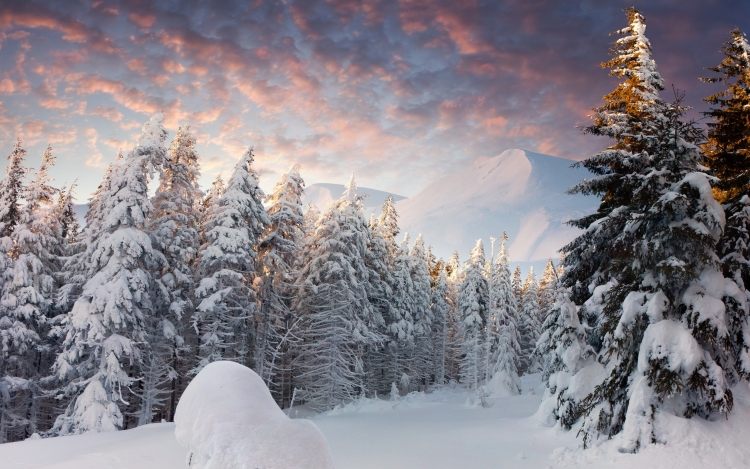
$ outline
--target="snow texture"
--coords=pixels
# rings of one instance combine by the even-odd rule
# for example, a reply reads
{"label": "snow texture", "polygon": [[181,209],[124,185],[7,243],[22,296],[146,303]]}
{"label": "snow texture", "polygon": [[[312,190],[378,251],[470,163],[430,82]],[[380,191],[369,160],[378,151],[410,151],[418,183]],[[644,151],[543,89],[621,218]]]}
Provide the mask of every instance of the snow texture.
{"label": "snow texture", "polygon": [[[328,440],[337,469],[451,469],[460,468],[483,469],[507,468],[516,469],[633,469],[674,469],[735,468],[749,467],[750,453],[747,442],[750,437],[750,392],[745,384],[734,388],[735,409],[727,418],[714,422],[697,418],[689,419],[663,414],[657,420],[670,445],[651,445],[634,454],[619,452],[622,442],[620,436],[582,451],[575,436],[577,427],[567,431],[542,426],[533,415],[538,408],[543,384],[538,374],[522,377],[524,395],[486,399],[493,407],[469,409],[463,403],[475,392],[459,389],[443,388],[427,393],[411,393],[397,402],[379,399],[360,399],[344,407],[316,416],[313,420]],[[0,445],[0,467],[31,469],[184,469],[188,450],[176,443],[174,423],[148,425],[124,431],[25,441]],[[309,409],[295,407],[291,412],[292,416],[310,415]],[[536,388],[536,396],[526,392],[531,387]]]}
{"label": "snow texture", "polygon": [[218,361],[207,365],[188,386],[177,407],[175,435],[179,443],[188,448],[187,465],[192,469],[334,469],[327,440],[312,422],[305,420],[291,420],[280,410],[260,377],[250,369],[234,362]]}

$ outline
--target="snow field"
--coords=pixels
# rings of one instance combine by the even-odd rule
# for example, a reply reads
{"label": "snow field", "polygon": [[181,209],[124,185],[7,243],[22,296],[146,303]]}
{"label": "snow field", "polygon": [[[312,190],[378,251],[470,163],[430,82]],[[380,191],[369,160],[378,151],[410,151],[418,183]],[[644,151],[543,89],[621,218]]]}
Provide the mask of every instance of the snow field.
{"label": "snow field", "polygon": [[[735,389],[735,408],[727,422],[713,422],[697,419],[687,420],[672,416],[657,422],[670,437],[670,445],[652,445],[635,454],[620,453],[620,437],[583,451],[575,436],[576,428],[569,432],[543,426],[535,414],[540,404],[542,388],[537,375],[522,377],[522,396],[488,397],[490,408],[471,408],[465,403],[475,393],[462,389],[445,388],[429,393],[412,393],[397,401],[365,399],[311,418],[328,440],[336,469],[482,469],[486,468],[551,469],[564,468],[665,469],[741,468],[750,466],[750,391],[743,386]],[[179,445],[175,436],[175,424],[162,422],[124,431],[53,438],[0,445],[0,468],[5,469],[176,469],[186,467],[188,449]],[[308,409],[302,407],[291,410],[292,417],[311,415]]]}

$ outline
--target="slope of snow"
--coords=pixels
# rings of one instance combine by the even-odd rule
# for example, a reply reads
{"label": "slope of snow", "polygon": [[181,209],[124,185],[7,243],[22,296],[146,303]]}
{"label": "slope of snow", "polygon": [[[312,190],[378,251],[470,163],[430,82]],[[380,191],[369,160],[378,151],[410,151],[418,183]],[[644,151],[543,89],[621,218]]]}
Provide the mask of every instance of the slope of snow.
{"label": "slope of snow", "polygon": [[192,469],[237,469],[252,468],[275,469],[299,468],[312,469],[332,469],[333,465],[326,440],[314,424],[306,420],[291,420],[279,409],[262,379],[252,370],[242,365],[227,361],[217,361],[208,365],[190,382],[177,407],[175,418],[176,427],[175,434],[178,442],[189,449],[188,459]]}
{"label": "slope of snow", "polygon": [[483,239],[489,254],[489,236],[499,238],[504,230],[510,238],[510,253],[513,260],[518,262],[543,261],[550,257],[558,257],[557,250],[576,236],[580,231],[563,223],[569,220],[591,212],[598,206],[598,198],[565,194],[566,190],[590,174],[584,169],[570,167],[573,161],[527,151],[514,149],[436,181],[414,197],[400,201],[396,205],[402,230],[414,235],[422,233],[435,254],[447,258],[455,248],[464,260],[479,237]]}
{"label": "slope of snow", "polygon": [[[324,183],[318,183],[306,186],[303,202],[304,205],[313,204],[317,206],[321,211],[325,211],[332,202],[339,199],[343,194],[345,185]],[[378,190],[358,186],[357,191],[358,195],[365,196],[363,203],[368,214],[373,211],[379,212],[382,205],[390,194],[395,201],[405,200],[405,197]]]}
{"label": "slope of snow", "polygon": [[[522,377],[522,396],[487,398],[491,408],[469,407],[466,402],[474,393],[461,389],[444,388],[430,393],[412,393],[398,401],[365,399],[311,418],[328,440],[336,469],[449,469],[462,468],[481,469],[500,468],[539,469],[576,468],[701,469],[709,467],[735,468],[750,467],[750,393],[745,383],[734,389],[735,409],[727,419],[711,422],[696,418],[689,420],[673,416],[662,422],[669,427],[670,445],[652,444],[636,454],[621,453],[619,437],[584,451],[575,436],[577,427],[568,432],[543,426],[535,414],[543,391],[537,374]],[[169,469],[186,468],[188,450],[176,443],[174,423],[161,423],[119,432],[81,435],[0,445],[0,467],[4,469]],[[305,408],[294,408],[291,413],[299,417],[309,414]]]}

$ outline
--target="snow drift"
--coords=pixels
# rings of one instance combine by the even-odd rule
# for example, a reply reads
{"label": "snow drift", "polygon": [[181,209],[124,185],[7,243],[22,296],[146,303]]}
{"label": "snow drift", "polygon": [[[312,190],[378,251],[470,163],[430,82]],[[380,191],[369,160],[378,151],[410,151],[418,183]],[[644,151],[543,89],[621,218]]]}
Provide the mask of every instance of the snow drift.
{"label": "snow drift", "polygon": [[433,182],[416,196],[397,202],[396,208],[400,216],[399,225],[402,231],[415,235],[422,233],[436,255],[447,258],[455,248],[465,259],[479,237],[487,244],[490,236],[498,238],[505,230],[511,240],[510,253],[513,261],[527,262],[540,261],[559,256],[557,251],[581,232],[564,222],[594,211],[600,201],[595,197],[565,194],[569,188],[590,175],[584,168],[570,168],[574,161],[522,150],[515,149],[505,151],[500,155]]}
{"label": "snow drift", "polygon": [[188,448],[187,465],[192,469],[334,469],[327,440],[312,422],[305,420],[291,420],[280,410],[260,377],[250,369],[234,362],[222,361],[209,364],[191,382],[179,402],[175,417],[175,435],[178,442]]}

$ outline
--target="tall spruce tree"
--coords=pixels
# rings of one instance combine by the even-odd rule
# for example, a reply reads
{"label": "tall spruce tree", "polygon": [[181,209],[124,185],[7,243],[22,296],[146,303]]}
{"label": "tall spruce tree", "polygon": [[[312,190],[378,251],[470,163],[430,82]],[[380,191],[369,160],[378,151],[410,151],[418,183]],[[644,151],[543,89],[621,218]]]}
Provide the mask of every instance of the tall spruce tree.
{"label": "tall spruce tree", "polygon": [[123,417],[119,404],[126,402],[128,390],[140,377],[138,367],[146,345],[146,318],[153,313],[151,301],[152,270],[163,262],[163,257],[153,249],[145,226],[152,209],[147,192],[148,172],[162,164],[166,151],[164,144],[166,133],[162,126],[163,116],[158,113],[146,123],[138,143],[110,176],[109,186],[99,199],[102,216],[98,230],[93,236],[85,252],[85,283],[71,310],[62,319],[62,350],[55,362],[53,371],[62,384],[60,396],[72,398],[65,413],[57,418],[52,433],[62,435],[115,430],[123,426]]}
{"label": "tall spruce tree", "polygon": [[[750,207],[750,47],[745,36],[738,28],[730,32],[732,39],[724,44],[725,57],[721,64],[708,69],[721,76],[703,79],[703,81],[722,84],[727,88],[704,99],[713,108],[704,114],[712,119],[708,124],[708,138],[703,147],[706,157],[706,163],[718,180],[714,188],[714,194],[725,210],[726,227],[717,247],[725,277],[732,278],[750,297]],[[746,314],[737,314],[726,318],[732,345],[732,357],[734,368],[743,379],[750,379],[744,364],[750,357],[750,322]]]}
{"label": "tall spruce tree", "polygon": [[164,256],[165,264],[152,273],[156,287],[154,297],[154,314],[146,319],[148,339],[150,346],[148,353],[143,358],[144,375],[140,392],[139,421],[143,424],[151,422],[154,418],[172,421],[179,395],[188,383],[186,377],[190,364],[185,334],[190,334],[189,320],[192,316],[194,283],[193,269],[199,248],[198,230],[199,216],[198,205],[203,196],[197,181],[199,177],[199,157],[195,149],[196,142],[188,124],[178,129],[165,158],[160,183],[152,200],[153,211],[147,226],[154,247]]}
{"label": "tall spruce tree", "polygon": [[207,206],[202,227],[202,245],[198,254],[197,276],[200,280],[195,292],[198,302],[192,317],[193,326],[199,333],[198,363],[192,372],[196,373],[208,364],[218,360],[230,360],[252,366],[254,317],[258,306],[256,293],[253,288],[253,281],[257,274],[256,267],[258,245],[270,221],[262,204],[265,195],[258,185],[258,177],[252,165],[254,160],[253,149],[248,149],[236,165],[221,196],[216,193],[211,194],[213,198]]}
{"label": "tall spruce tree", "polygon": [[25,161],[26,151],[22,146],[20,138],[16,140],[12,153],[8,157],[8,162],[5,171],[4,177],[0,182],[0,238],[9,236],[12,232],[15,226],[19,222],[20,216],[19,212],[24,190],[23,181],[27,171],[24,165]]}
{"label": "tall spruce tree", "polygon": [[410,270],[413,289],[413,295],[411,299],[414,322],[414,330],[415,348],[413,352],[413,364],[415,378],[425,386],[431,378],[432,372],[432,344],[431,333],[434,317],[430,308],[431,288],[431,282],[427,254],[421,233],[417,238],[410,252]]}
{"label": "tall spruce tree", "polygon": [[[379,224],[379,219],[371,216],[368,226],[370,233],[367,261],[371,274],[368,284],[368,298],[373,307],[384,319],[382,333],[387,335],[387,325],[392,322],[392,310],[394,279],[392,273],[392,259],[387,238],[386,227]],[[368,389],[377,393],[386,393],[390,390],[392,381],[389,376],[390,352],[390,345],[387,340],[384,344],[373,345],[365,355],[365,368],[368,380]]]}
{"label": "tall spruce tree", "polygon": [[607,376],[580,404],[585,419],[582,431],[585,446],[600,436],[610,437],[624,431],[624,450],[632,451],[663,438],[654,422],[662,417],[665,407],[686,417],[711,415],[731,411],[732,399],[727,373],[730,360],[726,348],[728,330],[724,318],[747,308],[746,298],[734,282],[721,276],[714,248],[724,225],[724,212],[714,199],[707,175],[701,172],[698,128],[682,119],[685,109],[679,102],[668,106],[657,94],[664,87],[650,55],[651,47],[645,33],[645,19],[634,7],[627,11],[629,27],[618,32],[625,36],[614,43],[613,59],[603,65],[625,80],[605,98],[605,105],[595,110],[594,123],[583,132],[613,137],[615,144],[582,163],[596,176],[575,186],[572,191],[603,197],[598,211],[573,223],[587,231],[563,249],[566,253],[564,282],[573,288],[573,298],[586,299],[603,286],[600,311],[593,320],[600,345],[599,360],[607,364]]}
{"label": "tall spruce tree", "polygon": [[266,200],[269,222],[266,234],[259,247],[259,270],[260,278],[259,296],[261,307],[258,328],[258,340],[256,364],[256,371],[266,382],[278,401],[283,405],[290,402],[293,393],[291,379],[291,359],[290,352],[295,335],[295,326],[299,318],[293,316],[291,308],[292,299],[296,296],[295,282],[297,273],[295,266],[304,234],[304,214],[301,200],[304,193],[304,181],[299,172],[301,166],[294,164],[287,172],[283,174]]}
{"label": "tall spruce tree", "polygon": [[392,273],[393,293],[390,303],[390,313],[386,327],[390,339],[387,344],[388,357],[384,374],[388,385],[402,383],[402,377],[413,374],[412,361],[414,356],[415,338],[415,305],[413,301],[415,291],[412,274],[412,259],[409,253],[409,236],[406,232],[394,259]]}
{"label": "tall spruce tree", "polygon": [[57,285],[54,276],[57,269],[56,240],[51,212],[55,189],[49,185],[48,169],[55,163],[49,145],[44,153],[35,177],[23,190],[23,198],[26,203],[18,207],[18,218],[9,237],[12,248],[9,253],[9,265],[2,273],[3,281],[0,293],[0,400],[2,404],[0,420],[0,442],[26,438],[38,431],[39,409],[43,392],[40,381],[51,364],[53,352],[47,339]]}
{"label": "tall spruce tree", "polygon": [[518,367],[521,354],[520,339],[517,322],[518,316],[516,297],[513,293],[511,274],[509,266],[510,258],[506,245],[508,238],[504,232],[503,234],[490,281],[490,286],[492,290],[489,319],[486,332],[492,337],[489,348],[489,363],[487,376],[490,379],[498,373],[502,373],[506,389],[520,393],[520,381],[518,377]]}
{"label": "tall spruce tree", "polygon": [[485,259],[483,246],[481,238],[472,251],[470,259],[466,265],[465,274],[458,299],[458,313],[461,320],[461,334],[462,340],[461,347],[462,357],[459,363],[459,371],[461,382],[472,389],[477,389],[485,376],[484,367],[485,340],[484,336],[489,314],[489,288],[487,280],[483,274]]}
{"label": "tall spruce tree", "polygon": [[447,359],[450,352],[449,347],[449,333],[451,306],[449,292],[448,280],[444,269],[440,269],[438,280],[432,292],[431,302],[430,306],[434,320],[433,321],[433,354],[435,382],[439,385],[444,385],[448,376]]}
{"label": "tall spruce tree", "polygon": [[366,377],[362,356],[369,346],[382,342],[384,338],[379,331],[385,322],[368,301],[367,283],[372,274],[366,263],[369,231],[363,213],[361,198],[358,194],[353,175],[341,198],[334,203],[318,221],[315,234],[309,245],[309,261],[301,270],[298,282],[299,294],[294,303],[294,310],[301,316],[300,331],[301,342],[296,346],[295,368],[304,399],[315,409],[330,409],[344,400],[355,397],[365,392]]}
{"label": "tall spruce tree", "polygon": [[[604,368],[594,360],[595,354],[592,347],[586,342],[586,331],[580,322],[576,305],[570,299],[569,290],[556,281],[549,287],[555,299],[543,326],[543,331],[537,343],[532,359],[540,363],[542,368],[542,376],[545,383],[545,392],[541,409],[547,424],[552,425],[558,421],[563,428],[570,429],[580,417],[580,389],[592,388],[598,380],[597,376],[604,372]],[[584,367],[590,367],[587,373],[579,373]]]}
{"label": "tall spruce tree", "polygon": [[537,371],[537,364],[532,359],[532,354],[541,333],[542,325],[539,320],[539,302],[538,287],[533,267],[531,267],[522,288],[521,302],[519,310],[519,331],[520,341],[519,345],[521,350],[519,371],[522,373],[532,373]]}

